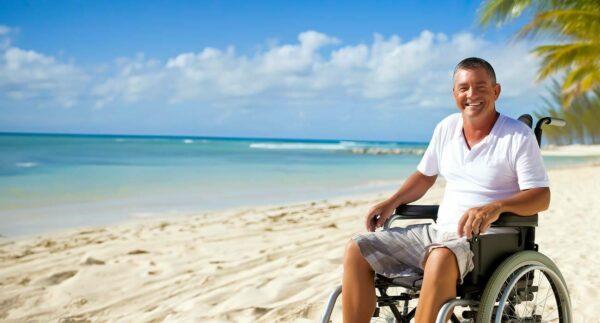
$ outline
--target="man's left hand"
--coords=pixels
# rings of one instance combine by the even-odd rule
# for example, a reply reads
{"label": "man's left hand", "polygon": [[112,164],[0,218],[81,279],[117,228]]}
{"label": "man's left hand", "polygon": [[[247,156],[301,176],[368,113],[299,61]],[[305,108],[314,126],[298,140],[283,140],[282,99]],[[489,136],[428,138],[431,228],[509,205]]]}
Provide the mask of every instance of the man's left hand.
{"label": "man's left hand", "polygon": [[458,232],[459,236],[466,236],[470,240],[473,236],[487,231],[493,222],[494,222],[500,217],[501,209],[499,203],[492,203],[479,207],[471,208],[467,210],[460,220],[458,226]]}

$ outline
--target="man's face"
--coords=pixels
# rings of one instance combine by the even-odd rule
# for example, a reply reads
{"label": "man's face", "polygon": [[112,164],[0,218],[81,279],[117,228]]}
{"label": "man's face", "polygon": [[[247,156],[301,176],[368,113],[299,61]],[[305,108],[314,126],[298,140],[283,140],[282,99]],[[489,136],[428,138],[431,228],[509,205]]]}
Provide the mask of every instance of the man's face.
{"label": "man's face", "polygon": [[454,76],[454,81],[453,94],[458,108],[465,117],[472,118],[476,118],[485,116],[489,113],[495,112],[495,101],[499,96],[501,88],[499,84],[493,83],[486,70],[482,68],[476,68],[474,69],[459,69]]}

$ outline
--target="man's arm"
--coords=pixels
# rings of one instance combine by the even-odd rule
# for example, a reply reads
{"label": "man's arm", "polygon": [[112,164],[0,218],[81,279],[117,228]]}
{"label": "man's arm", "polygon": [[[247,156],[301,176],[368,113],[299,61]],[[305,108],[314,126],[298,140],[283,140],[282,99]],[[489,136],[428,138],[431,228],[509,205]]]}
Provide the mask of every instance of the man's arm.
{"label": "man's arm", "polygon": [[547,187],[534,188],[521,191],[505,199],[500,199],[480,207],[471,208],[465,212],[458,224],[458,234],[461,236],[466,235],[468,239],[473,236],[488,230],[492,223],[498,219],[501,213],[509,212],[524,216],[532,215],[547,209],[550,202],[550,189]]}
{"label": "man's arm", "polygon": [[431,176],[427,176],[418,171],[409,176],[398,191],[386,200],[376,205],[370,210],[365,219],[365,225],[368,231],[375,231],[375,228],[382,227],[386,220],[392,215],[394,211],[399,205],[409,203],[420,199],[436,181],[437,175]]}

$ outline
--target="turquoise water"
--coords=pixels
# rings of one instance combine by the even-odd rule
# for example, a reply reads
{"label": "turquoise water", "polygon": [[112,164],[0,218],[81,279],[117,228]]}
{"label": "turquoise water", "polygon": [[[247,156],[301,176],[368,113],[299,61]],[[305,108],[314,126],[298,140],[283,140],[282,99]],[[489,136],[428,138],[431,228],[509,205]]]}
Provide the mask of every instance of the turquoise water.
{"label": "turquoise water", "polygon": [[[6,236],[41,233],[59,229],[115,223],[128,219],[166,215],[181,215],[210,210],[244,206],[299,202],[396,188],[416,167],[427,143],[339,141],[203,138],[183,137],[157,137],[0,134],[0,234]],[[551,158],[546,160],[550,167],[590,161],[584,158]],[[363,154],[365,149],[396,153],[384,155]]]}
{"label": "turquoise water", "polygon": [[175,215],[240,206],[295,202],[393,188],[413,170],[420,157],[416,154],[398,155],[369,155],[352,153],[353,149],[375,148],[382,149],[424,149],[426,145],[422,143],[359,142],[351,141],[320,141],[163,137],[24,135],[0,134],[0,234],[7,236],[35,233],[70,227],[114,223],[125,219],[167,214]]}

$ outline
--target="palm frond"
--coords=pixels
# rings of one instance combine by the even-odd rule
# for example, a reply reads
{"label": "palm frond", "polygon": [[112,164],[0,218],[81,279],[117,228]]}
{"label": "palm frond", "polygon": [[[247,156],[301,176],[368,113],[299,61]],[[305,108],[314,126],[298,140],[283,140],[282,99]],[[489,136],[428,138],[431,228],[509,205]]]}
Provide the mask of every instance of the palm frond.
{"label": "palm frond", "polygon": [[[568,78],[570,82],[569,84],[565,83],[562,90],[563,96],[562,100],[565,106],[570,106],[574,99],[581,96],[585,96],[586,93],[596,90],[600,90],[600,68],[592,71],[581,72],[577,69],[567,74],[566,79]],[[576,76],[570,77],[573,72],[579,74]],[[598,108],[600,109],[600,105]]]}
{"label": "palm frond", "polygon": [[578,65],[589,66],[590,70],[593,70],[600,58],[600,43],[567,43],[569,44],[551,45],[544,45],[536,47],[533,52],[537,55],[543,57],[542,66],[538,73],[538,80],[542,80],[546,78],[550,75],[559,71]]}
{"label": "palm frond", "polygon": [[543,3],[543,1],[527,0],[491,0],[484,3],[480,9],[479,22],[482,26],[486,26],[494,22],[498,26],[499,26],[520,16],[534,4],[539,5],[539,3]]}
{"label": "palm frond", "polygon": [[571,88],[579,86],[580,82],[585,78],[591,73],[594,73],[594,70],[590,70],[587,66],[578,66],[568,72],[564,79],[562,88],[564,93],[565,90],[570,90]]}
{"label": "palm frond", "polygon": [[588,40],[600,40],[600,6],[597,6],[595,10],[571,9],[553,10],[540,13],[535,16],[532,21],[523,27],[517,34],[517,39],[524,38],[530,36],[537,36],[544,35],[559,36],[579,40],[583,39]]}
{"label": "palm frond", "polygon": [[[551,9],[568,8],[573,6],[571,1],[557,0],[488,0],[478,9],[479,13],[479,24],[485,27],[493,23],[498,27],[506,23],[519,17],[528,11],[539,12],[545,11]],[[578,0],[578,2],[591,2],[592,6],[594,0]]]}

